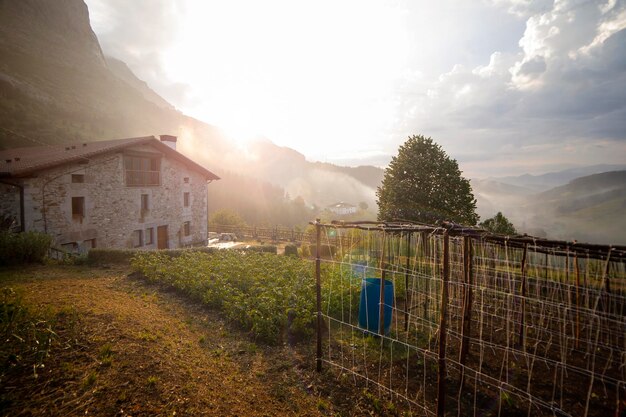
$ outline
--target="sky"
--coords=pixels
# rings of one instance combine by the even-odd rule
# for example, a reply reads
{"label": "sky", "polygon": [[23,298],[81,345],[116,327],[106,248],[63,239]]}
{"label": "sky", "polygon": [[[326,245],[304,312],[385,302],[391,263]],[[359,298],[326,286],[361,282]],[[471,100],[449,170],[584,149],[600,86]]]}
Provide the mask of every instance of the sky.
{"label": "sky", "polygon": [[347,165],[386,165],[408,136],[417,134],[433,137],[470,177],[536,174],[584,165],[626,163],[626,0],[591,1],[575,0],[391,0],[387,1],[353,0],[228,0],[86,0],[93,28],[106,54],[122,60],[149,86],[184,113],[220,127],[242,144],[259,135],[304,153],[308,159]]}

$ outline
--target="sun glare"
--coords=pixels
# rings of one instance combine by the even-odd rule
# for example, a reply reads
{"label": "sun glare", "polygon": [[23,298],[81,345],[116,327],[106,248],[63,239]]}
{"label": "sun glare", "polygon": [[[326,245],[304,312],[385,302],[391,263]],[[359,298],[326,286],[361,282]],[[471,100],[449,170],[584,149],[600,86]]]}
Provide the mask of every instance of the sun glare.
{"label": "sun glare", "polygon": [[392,123],[394,116],[394,102],[391,95],[406,65],[407,43],[403,10],[375,2],[315,2],[305,6],[288,1],[257,2],[253,1],[212,2],[189,0],[183,9],[184,23],[178,36],[165,54],[164,68],[171,79],[191,86],[190,106],[184,110],[192,115],[222,128],[242,143],[261,134],[282,145],[289,145],[301,151],[309,152],[318,146],[331,146],[347,152],[346,138],[361,138],[374,141]]}

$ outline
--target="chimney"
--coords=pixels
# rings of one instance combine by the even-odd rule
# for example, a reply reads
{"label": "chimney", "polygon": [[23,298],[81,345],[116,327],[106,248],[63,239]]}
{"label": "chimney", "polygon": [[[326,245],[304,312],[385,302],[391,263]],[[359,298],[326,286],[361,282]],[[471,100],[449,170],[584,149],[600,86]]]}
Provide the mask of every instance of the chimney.
{"label": "chimney", "polygon": [[174,150],[176,150],[176,146],[177,138],[176,136],[168,135],[160,135],[160,141],[167,145]]}

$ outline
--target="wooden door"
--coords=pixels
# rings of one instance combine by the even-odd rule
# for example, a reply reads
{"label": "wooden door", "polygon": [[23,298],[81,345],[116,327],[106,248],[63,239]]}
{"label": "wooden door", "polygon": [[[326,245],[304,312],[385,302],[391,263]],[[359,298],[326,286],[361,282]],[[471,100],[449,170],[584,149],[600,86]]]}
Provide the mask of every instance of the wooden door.
{"label": "wooden door", "polygon": [[160,249],[167,249],[168,247],[168,236],[167,225],[163,226],[158,226],[157,229],[157,248]]}

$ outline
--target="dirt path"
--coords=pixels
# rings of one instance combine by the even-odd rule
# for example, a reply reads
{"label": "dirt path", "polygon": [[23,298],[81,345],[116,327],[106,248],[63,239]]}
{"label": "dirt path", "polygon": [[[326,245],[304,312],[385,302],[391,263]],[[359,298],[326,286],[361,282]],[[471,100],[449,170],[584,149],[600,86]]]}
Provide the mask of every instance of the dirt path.
{"label": "dirt path", "polygon": [[288,347],[270,348],[254,344],[249,338],[226,325],[216,314],[189,303],[172,293],[160,291],[142,281],[128,278],[126,269],[93,269],[86,267],[61,267],[47,266],[0,272],[0,287],[11,287],[22,295],[25,304],[42,313],[56,317],[55,327],[58,337],[37,379],[31,373],[3,381],[6,396],[11,399],[2,412],[6,415],[56,415],[149,416],[157,415],[274,416],[292,415],[313,416],[324,412],[326,403],[315,395],[310,373],[302,369],[311,358],[304,359]]}

